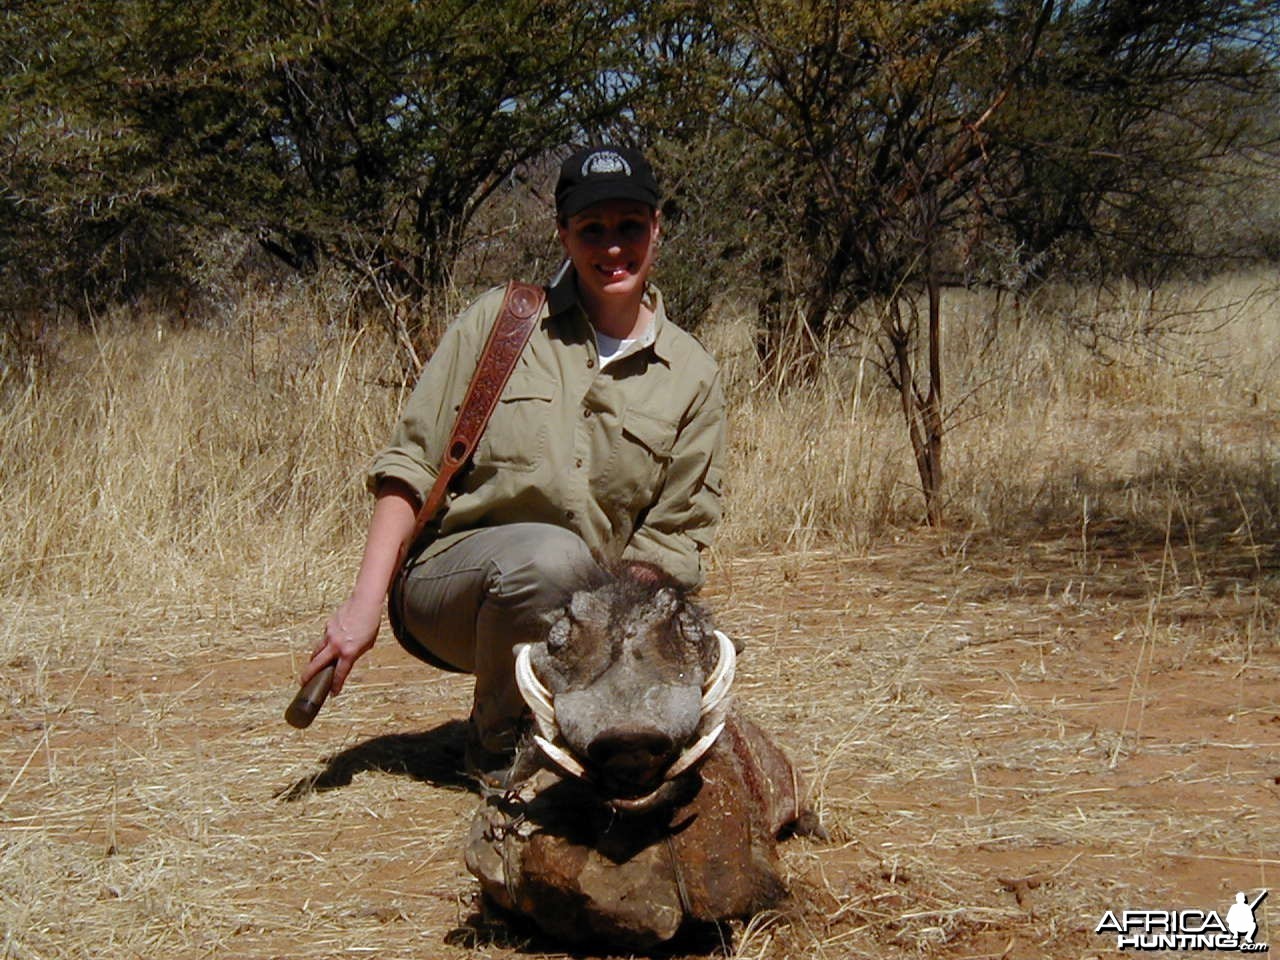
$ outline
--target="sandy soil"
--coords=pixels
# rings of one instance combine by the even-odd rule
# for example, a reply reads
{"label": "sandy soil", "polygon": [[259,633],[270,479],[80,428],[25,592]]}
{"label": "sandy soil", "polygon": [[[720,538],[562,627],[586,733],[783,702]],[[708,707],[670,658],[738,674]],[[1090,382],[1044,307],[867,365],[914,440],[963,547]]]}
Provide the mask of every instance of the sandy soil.
{"label": "sandy soil", "polygon": [[[738,702],[783,741],[805,774],[832,839],[788,841],[782,849],[794,896],[785,909],[724,930],[724,943],[687,945],[676,951],[747,957],[1094,957],[1114,954],[1114,936],[1093,932],[1105,910],[1199,908],[1224,913],[1236,893],[1280,884],[1280,655],[1275,552],[1229,548],[1211,558],[1156,545],[1107,548],[1101,534],[1086,549],[1069,536],[1028,544],[975,544],[917,536],[864,558],[822,552],[721,558],[704,596],[722,627],[748,643],[739,668]],[[385,636],[347,691],[304,733],[281,722],[298,656],[318,630],[319,610],[262,619],[224,609],[71,600],[61,609],[9,606],[3,620],[29,637],[3,675],[0,864],[5,957],[497,957],[559,955],[556,947],[482,914],[460,852],[476,797],[457,770],[470,681],[424,669]],[[1258,907],[1259,941],[1280,940],[1280,893]]]}

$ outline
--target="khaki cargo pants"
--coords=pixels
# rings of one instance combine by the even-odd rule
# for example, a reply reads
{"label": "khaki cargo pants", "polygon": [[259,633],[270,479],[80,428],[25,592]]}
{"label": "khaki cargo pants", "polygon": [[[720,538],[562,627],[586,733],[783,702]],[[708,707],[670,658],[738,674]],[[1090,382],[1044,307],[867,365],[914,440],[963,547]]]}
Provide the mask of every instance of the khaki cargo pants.
{"label": "khaki cargo pants", "polygon": [[540,638],[546,627],[541,615],[564,603],[572,592],[600,577],[600,568],[584,541],[573,532],[547,523],[517,523],[478,530],[411,570],[391,596],[391,615],[401,645],[416,657],[443,669],[475,674],[476,681],[471,719],[472,732],[484,749],[500,753],[514,747],[516,725],[525,707],[515,683],[513,646]]}

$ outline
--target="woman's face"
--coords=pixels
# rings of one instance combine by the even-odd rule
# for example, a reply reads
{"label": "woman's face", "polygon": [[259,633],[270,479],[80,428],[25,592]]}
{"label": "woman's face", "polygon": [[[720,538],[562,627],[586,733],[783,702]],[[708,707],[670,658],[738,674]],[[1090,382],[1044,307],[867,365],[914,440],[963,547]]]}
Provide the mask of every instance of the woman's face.
{"label": "woman's face", "polygon": [[646,204],[629,200],[607,200],[593,205],[570,217],[566,224],[557,226],[561,242],[576,270],[581,291],[589,301],[618,300],[640,296],[653,266],[659,233],[658,212]]}

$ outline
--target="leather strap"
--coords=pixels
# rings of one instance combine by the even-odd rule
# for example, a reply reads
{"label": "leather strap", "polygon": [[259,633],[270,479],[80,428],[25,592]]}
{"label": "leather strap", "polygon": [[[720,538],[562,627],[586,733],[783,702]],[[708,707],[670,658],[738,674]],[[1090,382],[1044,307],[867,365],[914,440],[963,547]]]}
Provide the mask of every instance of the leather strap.
{"label": "leather strap", "polygon": [[482,352],[456,420],[435,481],[418,512],[412,534],[405,542],[399,566],[410,556],[428,526],[439,514],[450,484],[457,473],[469,460],[487,424],[531,334],[546,296],[542,287],[513,280],[508,285],[502,305]]}

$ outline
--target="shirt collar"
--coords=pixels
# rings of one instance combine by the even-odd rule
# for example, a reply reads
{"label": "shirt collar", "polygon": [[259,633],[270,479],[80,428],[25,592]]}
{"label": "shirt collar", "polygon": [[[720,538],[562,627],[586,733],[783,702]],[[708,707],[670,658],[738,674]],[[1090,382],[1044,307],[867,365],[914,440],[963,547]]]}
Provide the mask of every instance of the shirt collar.
{"label": "shirt collar", "polygon": [[[651,347],[656,355],[665,362],[669,363],[673,357],[672,337],[661,291],[650,282],[646,287],[645,298],[653,314],[653,321],[638,339],[637,345],[640,349]],[[574,308],[585,318],[585,313],[579,300],[576,279],[576,272],[567,260],[564,265],[553,278],[549,288],[547,306],[548,314],[553,316]]]}

